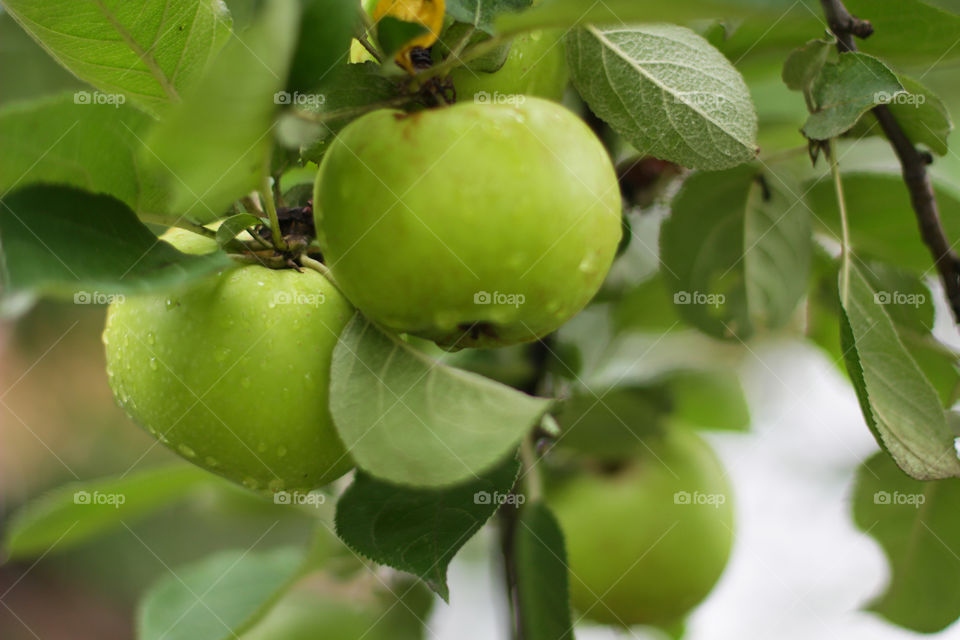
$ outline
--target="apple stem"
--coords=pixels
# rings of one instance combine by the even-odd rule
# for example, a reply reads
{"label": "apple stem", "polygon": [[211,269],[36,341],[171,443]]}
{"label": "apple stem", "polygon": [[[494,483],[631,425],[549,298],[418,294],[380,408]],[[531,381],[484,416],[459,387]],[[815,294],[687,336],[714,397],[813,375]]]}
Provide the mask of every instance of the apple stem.
{"label": "apple stem", "polygon": [[260,192],[260,196],[270,220],[272,240],[275,247],[281,251],[288,251],[289,248],[281,232],[279,222],[277,211],[273,195],[273,190],[270,175],[265,175],[263,179],[263,184]]}

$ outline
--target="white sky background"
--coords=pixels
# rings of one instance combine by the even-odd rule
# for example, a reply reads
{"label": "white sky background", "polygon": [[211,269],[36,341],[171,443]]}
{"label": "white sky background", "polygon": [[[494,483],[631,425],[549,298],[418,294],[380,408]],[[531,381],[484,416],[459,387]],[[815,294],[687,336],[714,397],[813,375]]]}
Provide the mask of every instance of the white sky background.
{"label": "white sky background", "polygon": [[[741,373],[751,406],[753,425],[749,434],[710,434],[710,438],[731,473],[737,517],[737,534],[732,558],[718,587],[690,618],[685,640],[906,640],[911,639],[960,640],[960,623],[936,635],[917,634],[895,627],[877,616],[860,610],[884,589],[889,572],[880,546],[853,526],[850,501],[855,469],[878,448],[862,418],[852,386],[818,349],[800,343],[750,343],[756,357],[748,361]],[[499,640],[505,637],[498,581],[483,556],[495,541],[483,534],[470,543],[451,568],[451,606],[437,604],[431,622],[430,640]],[[641,632],[627,633],[600,628],[578,629],[577,640],[648,640],[660,637]],[[937,311],[937,337],[960,348],[960,335],[950,322],[940,291],[934,288]]]}

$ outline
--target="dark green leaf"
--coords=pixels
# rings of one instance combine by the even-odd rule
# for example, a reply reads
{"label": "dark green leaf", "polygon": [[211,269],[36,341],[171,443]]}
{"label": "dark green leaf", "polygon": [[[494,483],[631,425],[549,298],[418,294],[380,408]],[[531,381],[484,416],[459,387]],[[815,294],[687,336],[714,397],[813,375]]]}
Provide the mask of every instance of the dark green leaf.
{"label": "dark green leaf", "polygon": [[275,602],[299,575],[304,556],[303,551],[296,548],[284,547],[265,552],[242,550],[220,552],[185,568],[179,567],[151,587],[138,608],[138,640],[222,640],[233,639],[264,617]]}
{"label": "dark green leaf", "polygon": [[562,429],[562,435],[557,444],[606,460],[616,460],[634,457],[648,450],[644,439],[659,432],[664,426],[664,421],[670,410],[670,399],[668,393],[660,386],[644,387],[625,387],[596,391],[580,389],[564,403],[556,417]]}
{"label": "dark green leaf", "polygon": [[[906,76],[901,75],[899,79],[906,92],[891,97],[887,103],[898,123],[913,143],[925,145],[934,152],[942,156],[948,152],[947,139],[953,126],[947,107],[938,96],[918,82]],[[856,139],[871,135],[884,135],[873,113],[866,113],[848,134]]]}
{"label": "dark green leaf", "polygon": [[574,636],[570,607],[568,567],[563,535],[558,522],[546,505],[541,502],[534,502],[521,509],[513,542],[516,561],[518,609],[522,636],[525,640],[573,640]]}
{"label": "dark green leaf", "polygon": [[905,475],[887,455],[881,452],[864,462],[858,471],[853,503],[853,512],[857,526],[880,543],[888,559],[892,575],[884,593],[870,605],[869,609],[882,615],[895,624],[922,633],[935,633],[953,623],[960,615],[960,573],[957,569],[960,533],[960,480],[955,479],[921,482]]}
{"label": "dark green leaf", "polygon": [[841,342],[847,367],[859,399],[862,412],[878,443],[887,450],[901,468],[912,477],[923,480],[960,476],[960,465],[954,445],[954,435],[948,424],[937,393],[904,346],[882,302],[881,292],[875,291],[856,264],[848,264],[849,281],[845,283],[842,268],[840,278],[841,300],[844,312],[841,322]]}
{"label": "dark green leaf", "polygon": [[671,215],[661,229],[662,274],[673,295],[673,300],[681,316],[701,330],[715,337],[728,338],[735,334],[745,340],[759,327],[777,327],[786,323],[806,289],[810,258],[809,211],[798,188],[784,183],[780,177],[767,176],[755,167],[747,166],[722,172],[696,174],[688,180],[674,201]]}
{"label": "dark green leaf", "polygon": [[385,334],[357,313],[344,330],[333,354],[330,406],[333,418],[341,438],[360,468],[381,479],[404,485],[430,487],[449,485],[476,478],[501,460],[540,419],[550,406],[551,400],[532,397],[506,386],[467,372],[448,367],[427,357],[396,338]]}
{"label": "dark green leaf", "polygon": [[507,499],[519,471],[519,464],[512,457],[476,480],[444,489],[411,489],[380,481],[362,472],[358,472],[353,482],[337,503],[336,524],[338,535],[353,549],[372,560],[417,575],[446,601],[449,596],[446,580],[447,567],[457,552],[483,525],[496,511],[502,500]]}
{"label": "dark green leaf", "polygon": [[339,66],[348,63],[351,39],[358,25],[361,14],[355,3],[338,0],[304,0],[297,45],[290,67],[287,90],[291,94],[309,92],[318,86],[326,75]]}
{"label": "dark green leaf", "polygon": [[903,89],[895,74],[881,61],[867,54],[846,52],[840,55],[838,63],[826,63],[814,81],[811,91],[814,109],[803,127],[803,133],[809,138],[815,140],[825,140],[836,137],[852,128],[864,113],[873,107],[896,97]]}
{"label": "dark green leaf", "polygon": [[589,26],[571,31],[566,38],[567,58],[574,84],[592,110],[640,152],[690,167],[714,170],[732,167],[749,160],[756,155],[757,118],[749,91],[741,75],[724,56],[694,31],[674,25],[653,24],[605,29]]}
{"label": "dark green leaf", "polygon": [[240,213],[225,219],[217,229],[216,234],[217,245],[222,248],[242,248],[236,240],[237,235],[252,227],[263,224],[263,220],[249,213]]}
{"label": "dark green leaf", "polygon": [[197,489],[221,482],[214,476],[193,466],[177,465],[157,468],[124,476],[72,483],[57,488],[22,507],[7,524],[3,548],[8,559],[19,559],[68,550],[99,535],[121,527],[164,507]]}
{"label": "dark green leaf", "polygon": [[410,41],[428,32],[427,28],[423,24],[403,21],[391,16],[384,16],[377,23],[376,32],[378,43],[387,60],[392,59]]}
{"label": "dark green leaf", "polygon": [[0,201],[0,241],[2,248],[0,267],[4,288],[9,291],[27,290],[54,295],[74,295],[75,302],[82,304],[97,303],[112,295],[143,292],[180,285],[232,264],[226,255],[221,253],[199,256],[186,255],[156,238],[124,204],[110,197],[94,195],[72,188],[46,185],[30,187],[13,193]]}
{"label": "dark green leaf", "polygon": [[171,105],[179,102],[183,91],[197,82],[208,60],[223,45],[230,33],[231,19],[224,3],[207,0],[145,0],[141,2],[78,2],[74,0],[5,0],[4,7],[56,60],[83,80],[106,92],[127,96],[153,113],[166,113]]}

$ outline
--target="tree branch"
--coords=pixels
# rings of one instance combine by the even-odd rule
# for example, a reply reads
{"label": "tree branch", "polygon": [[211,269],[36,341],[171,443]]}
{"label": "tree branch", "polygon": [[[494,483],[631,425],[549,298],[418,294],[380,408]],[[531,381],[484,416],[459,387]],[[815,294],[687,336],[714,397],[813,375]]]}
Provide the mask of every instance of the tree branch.
{"label": "tree branch", "polygon": [[[910,140],[887,105],[878,105],[872,109],[886,137],[890,142],[901,164],[903,178],[909,192],[923,241],[928,247],[938,272],[956,322],[960,323],[960,259],[952,248],[943,228],[933,187],[927,172],[927,166],[931,160],[929,155],[918,150]],[[857,50],[853,37],[866,38],[874,32],[871,24],[850,14],[841,0],[820,0],[828,25],[838,40],[837,47],[840,52],[852,52]]]}

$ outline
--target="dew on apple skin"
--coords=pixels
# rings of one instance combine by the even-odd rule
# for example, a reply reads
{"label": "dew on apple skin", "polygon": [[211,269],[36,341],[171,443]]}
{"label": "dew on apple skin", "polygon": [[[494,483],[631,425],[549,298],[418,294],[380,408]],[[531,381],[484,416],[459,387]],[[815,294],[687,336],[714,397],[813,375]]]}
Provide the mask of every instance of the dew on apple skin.
{"label": "dew on apple skin", "polygon": [[231,352],[230,348],[226,347],[223,347],[216,350],[214,354],[214,357],[217,362],[222,362],[227,359]]}
{"label": "dew on apple skin", "polygon": [[148,332],[146,337],[146,341],[148,345],[153,345],[157,342],[155,336],[153,332]]}
{"label": "dew on apple skin", "polygon": [[597,257],[595,253],[591,253],[583,258],[578,267],[579,271],[583,273],[591,273],[597,271]]}
{"label": "dew on apple skin", "polygon": [[151,357],[149,361],[149,368],[155,372],[158,368],[157,360],[155,357]]}
{"label": "dew on apple skin", "polygon": [[260,483],[255,479],[249,476],[247,476],[242,479],[242,485],[247,488],[251,490],[256,490],[260,488]]}
{"label": "dew on apple skin", "polygon": [[219,466],[219,461],[215,458],[211,456],[206,456],[204,459],[204,464],[209,467],[214,468]]}
{"label": "dew on apple skin", "polygon": [[257,451],[260,453],[265,453],[268,449],[268,445],[264,442],[260,442],[257,447]]}
{"label": "dew on apple skin", "polygon": [[180,444],[177,448],[178,452],[187,458],[191,459],[196,457],[196,452],[192,448],[185,444]]}
{"label": "dew on apple skin", "polygon": [[281,457],[287,456],[286,455],[288,451],[286,447],[282,445],[281,445],[277,447],[276,454],[277,456],[283,458]]}
{"label": "dew on apple skin", "polygon": [[279,478],[270,481],[267,485],[269,490],[275,493],[281,491],[285,488],[285,481]]}
{"label": "dew on apple skin", "polygon": [[165,302],[165,306],[167,310],[171,310],[175,305],[175,301],[171,298],[167,298]]}

